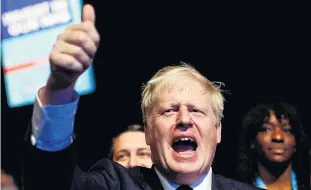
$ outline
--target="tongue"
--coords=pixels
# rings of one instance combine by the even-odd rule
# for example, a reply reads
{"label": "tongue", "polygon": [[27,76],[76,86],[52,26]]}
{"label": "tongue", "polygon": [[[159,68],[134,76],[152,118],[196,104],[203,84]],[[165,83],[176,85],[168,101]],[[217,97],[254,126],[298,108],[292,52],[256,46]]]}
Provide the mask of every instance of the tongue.
{"label": "tongue", "polygon": [[175,151],[179,153],[184,152],[190,152],[194,151],[194,149],[192,145],[178,144],[179,145],[174,145],[173,148]]}

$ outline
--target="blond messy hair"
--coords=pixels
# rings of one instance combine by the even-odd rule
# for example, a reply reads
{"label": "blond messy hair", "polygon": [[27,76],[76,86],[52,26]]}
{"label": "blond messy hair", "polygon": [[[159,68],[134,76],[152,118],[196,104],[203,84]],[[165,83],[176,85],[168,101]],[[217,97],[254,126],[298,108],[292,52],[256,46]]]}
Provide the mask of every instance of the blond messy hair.
{"label": "blond messy hair", "polygon": [[146,109],[151,107],[154,102],[163,89],[167,88],[172,86],[176,80],[181,79],[188,78],[193,79],[200,82],[210,96],[213,110],[214,111],[218,121],[219,121],[223,118],[224,102],[224,97],[222,93],[221,86],[224,83],[210,81],[192,66],[181,61],[181,65],[175,66],[167,66],[159,70],[147,83],[147,84],[142,86],[142,92],[141,97],[142,95],[141,108],[143,117],[143,121],[146,127],[147,115]]}

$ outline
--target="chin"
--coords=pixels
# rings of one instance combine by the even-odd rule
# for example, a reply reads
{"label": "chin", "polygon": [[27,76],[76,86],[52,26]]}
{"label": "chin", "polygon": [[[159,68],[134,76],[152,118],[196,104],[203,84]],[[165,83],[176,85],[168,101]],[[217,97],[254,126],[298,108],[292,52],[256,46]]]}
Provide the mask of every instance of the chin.
{"label": "chin", "polygon": [[[200,176],[202,175],[200,174],[205,172],[202,170],[204,167],[204,163],[200,160],[198,159],[194,161],[186,161],[174,160],[173,158],[169,164],[170,170],[174,173],[179,176],[189,176],[187,177],[194,176]],[[206,171],[208,169],[207,167]]]}
{"label": "chin", "polygon": [[291,159],[283,155],[269,155],[271,156],[267,156],[267,160],[273,163],[274,163],[282,164],[287,162]]}
{"label": "chin", "polygon": [[175,168],[174,172],[175,174],[174,179],[175,177],[174,181],[179,184],[192,184],[197,181],[204,176],[204,172],[200,171],[201,168],[192,164],[188,163],[181,163],[180,165]]}
{"label": "chin", "polygon": [[175,164],[174,163],[174,167],[170,169],[173,169],[175,173],[184,174],[190,174],[197,173],[199,169],[197,169],[196,165],[194,163],[188,162],[179,162]]}
{"label": "chin", "polygon": [[273,158],[269,160],[276,163],[280,163],[280,164],[288,162],[288,159],[282,158]]}

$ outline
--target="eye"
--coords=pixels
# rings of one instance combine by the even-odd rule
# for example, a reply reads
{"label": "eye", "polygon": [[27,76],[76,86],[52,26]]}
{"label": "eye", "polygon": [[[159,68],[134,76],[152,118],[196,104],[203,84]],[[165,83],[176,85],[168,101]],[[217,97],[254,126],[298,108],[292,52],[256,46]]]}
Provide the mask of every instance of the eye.
{"label": "eye", "polygon": [[292,133],[292,129],[290,128],[284,128],[283,131],[287,133]]}
{"label": "eye", "polygon": [[165,112],[171,112],[176,110],[174,109],[169,109],[165,110]]}
{"label": "eye", "polygon": [[178,112],[178,109],[176,108],[168,108],[170,109],[166,109],[166,110],[161,113],[167,115],[168,115],[175,112]]}
{"label": "eye", "polygon": [[124,154],[119,154],[121,155],[118,155],[116,159],[118,160],[116,161],[122,161],[126,160],[128,156]]}
{"label": "eye", "polygon": [[151,157],[151,153],[147,152],[141,152],[137,154],[139,155],[137,156],[147,159],[145,158],[150,158]]}
{"label": "eye", "polygon": [[204,112],[198,109],[194,108],[190,109],[190,113],[191,112],[195,114],[201,114],[206,115]]}
{"label": "eye", "polygon": [[269,132],[273,129],[272,128],[264,126],[262,126],[261,128],[260,126],[259,132]]}

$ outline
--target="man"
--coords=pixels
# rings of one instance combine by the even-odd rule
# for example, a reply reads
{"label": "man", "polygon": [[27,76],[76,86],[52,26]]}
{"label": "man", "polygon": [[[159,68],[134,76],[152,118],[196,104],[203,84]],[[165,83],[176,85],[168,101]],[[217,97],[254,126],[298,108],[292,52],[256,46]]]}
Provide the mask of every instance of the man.
{"label": "man", "polygon": [[118,135],[117,137],[113,138],[112,143],[108,157],[112,160],[122,165],[127,168],[132,168],[136,166],[139,166],[151,168],[152,164],[150,147],[146,144],[144,130],[143,126],[137,124],[129,125],[126,130]]}
{"label": "man", "polygon": [[73,123],[78,98],[73,89],[76,80],[88,67],[96,51],[99,40],[99,36],[94,25],[95,19],[95,13],[93,7],[86,4],[83,9],[82,23],[70,26],[58,39],[50,56],[51,66],[52,71],[46,86],[39,90],[32,119],[32,128],[30,142],[33,146],[26,147],[24,171],[24,190],[49,189],[145,189],[214,189],[255,189],[255,187],[213,174],[211,167],[217,145],[221,140],[221,120],[223,116],[223,97],[218,86],[211,82],[190,66],[178,66],[166,67],[157,72],[144,88],[142,95],[142,109],[145,128],[146,143],[150,146],[152,160],[154,164],[152,168],[136,167],[129,170],[107,159],[103,159],[96,163],[86,174],[74,168]]}

